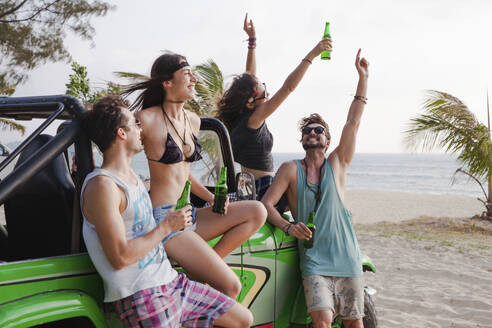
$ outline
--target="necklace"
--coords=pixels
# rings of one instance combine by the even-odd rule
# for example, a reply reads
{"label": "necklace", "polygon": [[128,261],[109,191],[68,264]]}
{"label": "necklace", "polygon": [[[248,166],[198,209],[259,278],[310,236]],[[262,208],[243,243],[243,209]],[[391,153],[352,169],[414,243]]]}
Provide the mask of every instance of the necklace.
{"label": "necklace", "polygon": [[161,108],[164,115],[170,123],[176,133],[176,135],[180,138],[182,142],[183,152],[183,157],[188,157],[185,155],[191,152],[191,146],[185,142],[186,134],[187,117],[185,112],[182,108],[184,119],[184,128],[183,137],[180,136],[176,128],[165,111],[164,108],[163,104],[161,104]]}
{"label": "necklace", "polygon": [[303,159],[304,164],[306,168],[305,180],[305,184],[308,188],[310,191],[314,193],[316,203],[315,205],[314,212],[316,212],[321,198],[321,191],[320,189],[323,178],[322,171],[323,167],[325,164],[326,158],[323,162],[319,169],[319,181],[317,185],[317,190],[310,186],[307,179],[308,173],[308,167],[306,163],[305,159]]}

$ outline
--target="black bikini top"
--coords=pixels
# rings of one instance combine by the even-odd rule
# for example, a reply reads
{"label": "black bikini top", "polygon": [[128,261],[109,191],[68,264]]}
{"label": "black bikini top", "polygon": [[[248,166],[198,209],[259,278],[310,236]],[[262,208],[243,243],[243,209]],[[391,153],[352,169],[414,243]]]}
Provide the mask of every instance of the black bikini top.
{"label": "black bikini top", "polygon": [[198,142],[197,138],[193,134],[193,141],[195,148],[195,150],[191,156],[187,158],[185,158],[181,150],[175,142],[170,134],[171,133],[167,133],[166,148],[164,153],[160,159],[156,161],[164,164],[172,164],[182,162],[180,161],[193,162],[202,159],[201,153],[202,147]]}
{"label": "black bikini top", "polygon": [[[158,160],[154,160],[146,157],[151,161],[159,162],[165,164],[173,164],[178,163],[182,161],[191,162],[189,163],[202,159],[201,153],[202,147],[198,142],[197,137],[192,134],[193,138],[194,147],[194,151],[192,155],[186,158],[183,153],[174,140],[168,131],[165,146],[166,147],[163,156]],[[169,121],[169,119],[163,108],[162,109],[165,120],[167,126],[166,117]],[[186,114],[185,115],[185,126],[187,123],[189,124]],[[177,134],[177,131],[171,121],[170,121],[173,127]],[[184,144],[183,148],[190,145]],[[186,134],[186,128],[185,131]]]}

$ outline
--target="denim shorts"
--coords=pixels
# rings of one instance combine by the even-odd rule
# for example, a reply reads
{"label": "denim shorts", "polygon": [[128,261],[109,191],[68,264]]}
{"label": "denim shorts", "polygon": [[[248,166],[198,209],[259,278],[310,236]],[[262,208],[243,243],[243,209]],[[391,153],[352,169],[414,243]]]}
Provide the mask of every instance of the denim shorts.
{"label": "denim shorts", "polygon": [[[168,211],[173,209],[172,208],[176,205],[173,204],[169,204],[171,205],[163,205],[157,206],[153,208],[153,215],[156,222],[158,224],[164,220]],[[182,230],[174,231],[167,235],[162,241],[164,243],[168,240],[181,232],[185,230],[192,230],[192,231],[196,230],[196,211],[195,207],[192,207],[192,225]]]}
{"label": "denim shorts", "polygon": [[267,190],[273,182],[274,178],[273,176],[267,175],[255,180],[255,185],[257,200],[260,202]]}

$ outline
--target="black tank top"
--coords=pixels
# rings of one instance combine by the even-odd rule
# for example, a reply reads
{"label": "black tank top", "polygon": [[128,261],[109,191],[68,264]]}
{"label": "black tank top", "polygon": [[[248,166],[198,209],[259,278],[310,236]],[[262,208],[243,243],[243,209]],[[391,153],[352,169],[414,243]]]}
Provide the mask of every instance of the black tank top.
{"label": "black tank top", "polygon": [[232,148],[235,161],[248,168],[259,170],[273,172],[273,158],[271,152],[273,145],[273,137],[266,124],[265,121],[259,129],[253,129],[248,127],[248,119],[254,111],[246,110],[235,123],[230,133]]}

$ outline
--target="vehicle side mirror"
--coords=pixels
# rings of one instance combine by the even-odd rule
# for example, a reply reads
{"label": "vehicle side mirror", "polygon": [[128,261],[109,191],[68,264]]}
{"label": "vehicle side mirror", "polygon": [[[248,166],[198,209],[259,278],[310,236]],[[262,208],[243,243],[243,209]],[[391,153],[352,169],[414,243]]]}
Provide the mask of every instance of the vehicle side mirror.
{"label": "vehicle side mirror", "polygon": [[241,172],[236,175],[237,189],[236,194],[238,200],[256,200],[255,180],[253,174],[246,172]]}
{"label": "vehicle side mirror", "polygon": [[10,154],[9,150],[6,148],[8,147],[6,147],[1,144],[0,145],[0,156],[5,157],[9,156]]}

